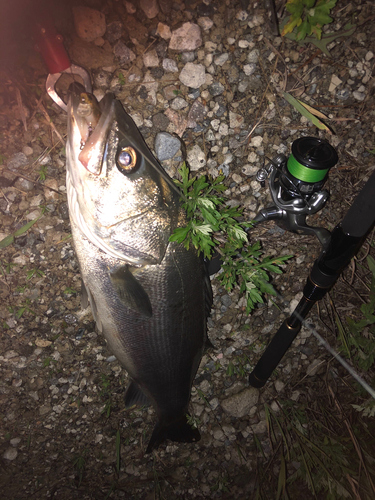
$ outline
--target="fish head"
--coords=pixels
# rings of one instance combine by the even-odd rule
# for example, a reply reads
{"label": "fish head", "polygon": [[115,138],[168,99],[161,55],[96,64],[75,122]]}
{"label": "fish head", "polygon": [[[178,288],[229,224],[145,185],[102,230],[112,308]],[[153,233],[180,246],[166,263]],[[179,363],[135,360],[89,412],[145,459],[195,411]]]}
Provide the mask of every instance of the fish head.
{"label": "fish head", "polygon": [[170,235],[176,227],[180,210],[179,205],[180,193],[170,178],[152,155],[134,122],[112,94],[106,94],[100,103],[96,103],[95,97],[83,92],[72,91],[70,96],[68,106],[67,175],[67,186],[70,215],[75,224],[92,243],[108,254],[137,266],[160,263],[165,253]]}

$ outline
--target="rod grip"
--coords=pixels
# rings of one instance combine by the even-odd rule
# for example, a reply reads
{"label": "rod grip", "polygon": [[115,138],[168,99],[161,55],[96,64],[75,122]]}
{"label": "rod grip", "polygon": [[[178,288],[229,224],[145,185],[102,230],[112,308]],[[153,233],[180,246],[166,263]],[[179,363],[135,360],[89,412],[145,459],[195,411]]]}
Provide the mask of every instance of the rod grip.
{"label": "rod grip", "polygon": [[293,328],[290,327],[288,323],[288,319],[286,319],[273,338],[252,372],[249,376],[249,384],[254,387],[259,388],[263,387],[272,373],[279,363],[301,329],[301,323]]}

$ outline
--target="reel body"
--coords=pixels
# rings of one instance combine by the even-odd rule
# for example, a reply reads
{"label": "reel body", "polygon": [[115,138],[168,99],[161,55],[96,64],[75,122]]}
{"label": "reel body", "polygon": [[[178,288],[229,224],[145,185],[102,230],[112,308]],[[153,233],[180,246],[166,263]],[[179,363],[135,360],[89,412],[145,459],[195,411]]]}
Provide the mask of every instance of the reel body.
{"label": "reel body", "polygon": [[328,191],[322,189],[331,168],[337,163],[338,159],[336,151],[328,142],[312,137],[302,137],[292,143],[292,153],[288,159],[285,155],[279,155],[267,165],[258,171],[257,180],[264,185],[265,181],[269,176],[269,186],[272,198],[275,205],[260,211],[253,221],[258,223],[267,220],[275,220],[279,226],[286,230],[316,235],[323,246],[327,244],[330,234],[327,229],[308,226],[306,222],[306,216],[314,214],[323,208],[329,196]]}

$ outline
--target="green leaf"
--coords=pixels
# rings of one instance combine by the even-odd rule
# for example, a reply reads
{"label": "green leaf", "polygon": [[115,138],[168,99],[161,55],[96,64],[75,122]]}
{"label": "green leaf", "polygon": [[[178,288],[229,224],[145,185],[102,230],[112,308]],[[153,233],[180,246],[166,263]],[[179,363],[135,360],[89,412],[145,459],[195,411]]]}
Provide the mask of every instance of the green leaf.
{"label": "green leaf", "polygon": [[9,235],[0,241],[0,248],[4,248],[10,245],[14,242],[14,235],[12,234],[10,235]]}
{"label": "green leaf", "polygon": [[300,26],[299,27],[298,32],[296,37],[296,41],[298,41],[302,40],[308,35],[311,33],[311,26],[308,20],[304,20]]}
{"label": "green leaf", "polygon": [[374,278],[375,276],[375,262],[374,258],[370,255],[368,255],[366,260],[369,268],[373,276]]}
{"label": "green leaf", "polygon": [[326,130],[330,132],[330,130],[327,126],[311,113],[304,107],[302,102],[294,98],[291,94],[284,92],[283,91],[283,96],[287,101],[290,104],[298,111],[304,116],[308,119],[317,127],[322,130]]}

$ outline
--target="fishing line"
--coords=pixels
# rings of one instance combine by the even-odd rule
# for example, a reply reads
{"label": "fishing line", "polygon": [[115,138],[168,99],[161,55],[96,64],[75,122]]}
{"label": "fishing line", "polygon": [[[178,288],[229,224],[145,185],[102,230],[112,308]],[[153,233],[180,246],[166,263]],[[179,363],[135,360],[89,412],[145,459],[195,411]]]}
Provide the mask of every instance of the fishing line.
{"label": "fishing line", "polygon": [[[375,400],[375,391],[356,371],[348,362],[344,360],[338,352],[322,337],[312,325],[308,322],[296,311],[292,312],[296,317],[302,324],[305,328],[309,330],[323,347],[335,358],[362,387],[369,393],[371,397]],[[278,297],[284,304],[288,303],[279,292],[276,291]]]}

